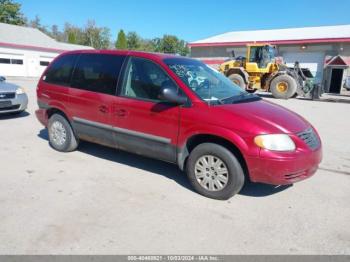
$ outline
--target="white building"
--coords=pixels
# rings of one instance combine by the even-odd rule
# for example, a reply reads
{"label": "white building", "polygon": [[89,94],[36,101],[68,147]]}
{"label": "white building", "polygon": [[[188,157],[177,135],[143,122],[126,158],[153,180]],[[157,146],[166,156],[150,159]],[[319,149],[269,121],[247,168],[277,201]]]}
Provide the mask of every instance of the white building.
{"label": "white building", "polygon": [[37,29],[28,27],[25,27],[0,23],[0,75],[7,76],[39,77],[48,64],[60,53],[71,50],[86,49],[93,49],[93,48],[86,46],[63,43],[57,41],[51,38]]}
{"label": "white building", "polygon": [[199,59],[215,67],[231,56],[232,50],[234,50],[236,56],[245,56],[246,48],[246,44],[263,43],[273,44],[277,46],[278,53],[288,65],[292,66],[295,61],[299,61],[302,67],[308,67],[312,72],[315,77],[316,82],[322,83],[326,92],[340,93],[343,80],[346,75],[350,75],[350,25],[341,25],[337,26],[327,26],[268,30],[246,31],[238,31],[226,33],[190,43],[191,56]]}

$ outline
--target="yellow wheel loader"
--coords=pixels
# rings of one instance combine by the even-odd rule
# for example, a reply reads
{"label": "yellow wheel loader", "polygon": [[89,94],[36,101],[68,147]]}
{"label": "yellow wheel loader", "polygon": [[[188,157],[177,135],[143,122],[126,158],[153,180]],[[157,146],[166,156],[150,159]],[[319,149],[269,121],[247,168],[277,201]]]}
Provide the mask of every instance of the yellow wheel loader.
{"label": "yellow wheel loader", "polygon": [[271,92],[275,98],[280,98],[287,99],[296,95],[300,95],[305,96],[311,93],[311,92],[314,87],[313,80],[313,76],[309,69],[304,68],[300,68],[299,64],[297,61],[293,68],[287,67],[284,63],[279,63],[275,57],[275,53],[276,47],[268,44],[255,44],[253,45],[248,45],[247,50],[246,57],[235,57],[234,52],[233,53],[233,58],[220,65],[219,70],[229,78],[237,85],[249,92],[254,92],[258,90],[267,91]]}

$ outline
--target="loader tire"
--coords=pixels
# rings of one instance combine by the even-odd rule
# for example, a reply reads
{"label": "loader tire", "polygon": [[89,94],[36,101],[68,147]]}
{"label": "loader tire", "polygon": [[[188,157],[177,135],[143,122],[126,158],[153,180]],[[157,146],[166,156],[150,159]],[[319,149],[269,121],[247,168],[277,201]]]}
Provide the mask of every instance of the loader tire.
{"label": "loader tire", "polygon": [[240,87],[245,90],[246,88],[246,84],[242,76],[238,74],[232,74],[227,77],[232,81],[232,82]]}
{"label": "loader tire", "polygon": [[294,96],[297,90],[297,83],[295,79],[291,76],[286,74],[282,75],[280,75],[274,78],[271,82],[270,87],[270,91],[275,98],[284,99],[288,99]]}

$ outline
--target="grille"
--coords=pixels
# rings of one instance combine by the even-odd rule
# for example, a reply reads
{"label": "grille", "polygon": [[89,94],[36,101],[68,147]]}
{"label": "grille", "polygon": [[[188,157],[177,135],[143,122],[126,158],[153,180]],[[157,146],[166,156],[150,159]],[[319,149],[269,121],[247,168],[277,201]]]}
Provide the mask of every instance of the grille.
{"label": "grille", "polygon": [[3,111],[15,110],[20,108],[20,105],[15,105],[11,106],[5,107],[0,107],[0,112]]}
{"label": "grille", "polygon": [[3,99],[11,99],[15,98],[15,93],[0,93],[0,100]]}
{"label": "grille", "polygon": [[305,142],[309,147],[309,148],[313,149],[313,150],[318,148],[320,144],[319,138],[318,137],[312,128],[310,128],[306,130],[297,134],[297,136]]}

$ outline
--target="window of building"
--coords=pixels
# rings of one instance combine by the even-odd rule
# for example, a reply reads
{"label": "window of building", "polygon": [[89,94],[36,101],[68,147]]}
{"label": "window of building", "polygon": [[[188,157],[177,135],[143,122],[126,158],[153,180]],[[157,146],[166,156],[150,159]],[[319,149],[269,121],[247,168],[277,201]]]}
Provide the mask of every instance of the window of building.
{"label": "window of building", "polygon": [[23,60],[21,59],[11,59],[11,64],[23,65]]}
{"label": "window of building", "polygon": [[5,64],[14,64],[21,65],[23,64],[23,60],[21,59],[16,59],[4,58],[0,58],[0,63]]}
{"label": "window of building", "polygon": [[116,88],[120,71],[124,60],[125,56],[112,55],[100,54],[82,54],[79,59],[75,68],[73,77],[71,85],[72,87],[89,91],[113,95],[116,93]]}
{"label": "window of building", "polygon": [[76,62],[77,55],[73,54],[69,54],[71,55],[65,55],[59,58],[53,62],[53,63],[48,69],[44,78],[44,81],[50,83],[62,85],[69,85],[72,73],[73,70]]}
{"label": "window of building", "polygon": [[0,58],[0,63],[5,64],[10,64],[11,62],[11,60],[6,58]]}
{"label": "window of building", "polygon": [[47,61],[40,61],[40,66],[48,66],[49,64],[49,62]]}
{"label": "window of building", "polygon": [[157,101],[161,101],[159,98],[161,87],[165,85],[168,87],[172,86],[174,89],[178,90],[178,88],[175,84],[162,68],[153,62],[145,59],[139,58],[131,58],[127,66],[122,88],[121,93],[122,97],[123,96],[138,98],[148,100]]}

